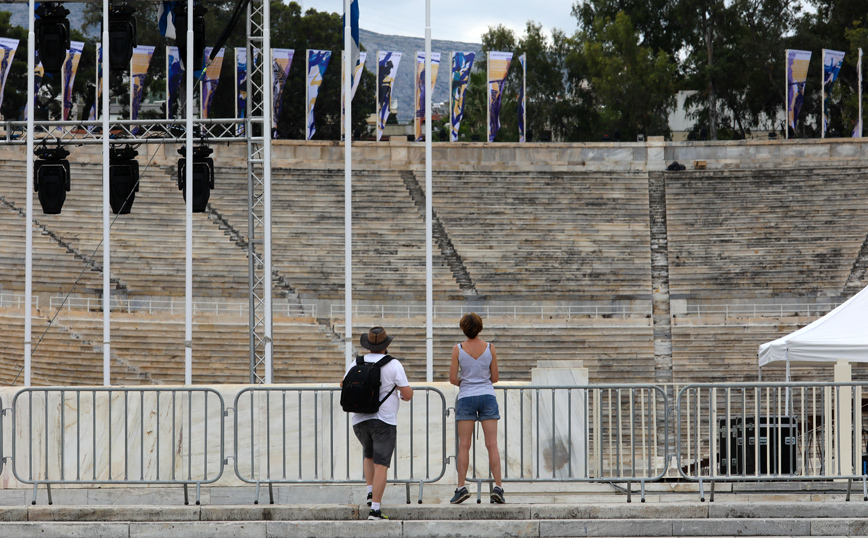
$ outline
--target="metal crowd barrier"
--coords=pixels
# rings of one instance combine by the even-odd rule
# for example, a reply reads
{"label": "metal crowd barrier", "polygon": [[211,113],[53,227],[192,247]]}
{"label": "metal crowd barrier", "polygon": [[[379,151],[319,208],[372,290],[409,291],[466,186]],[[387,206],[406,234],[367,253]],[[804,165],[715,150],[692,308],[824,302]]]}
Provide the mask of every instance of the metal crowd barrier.
{"label": "metal crowd barrier", "polygon": [[5,415],[7,410],[3,407],[2,398],[0,396],[0,475],[2,475],[5,466],[4,447],[4,428],[3,419]]}
{"label": "metal crowd barrier", "polygon": [[[641,501],[645,502],[645,484],[659,480],[667,473],[669,437],[668,400],[663,388],[649,385],[599,385],[595,386],[555,386],[495,387],[501,416],[498,426],[498,446],[501,452],[502,482],[596,482],[626,485],[627,501],[632,501],[631,484],[640,483]],[[481,502],[481,482],[493,484],[486,449],[477,447],[477,440],[483,440],[482,432],[475,432],[471,448],[468,482],[477,482],[477,502]],[[457,421],[455,448],[458,454]]]}
{"label": "metal crowd barrier", "polygon": [[701,501],[705,498],[703,482],[711,482],[711,501],[714,497],[714,483],[720,481],[848,480],[847,499],[849,501],[853,480],[862,481],[864,500],[868,500],[868,487],[863,435],[868,432],[868,414],[863,412],[863,385],[859,383],[728,383],[687,385],[679,391],[677,399],[677,427],[679,472],[682,478],[699,482]]}
{"label": "metal crowd barrier", "polygon": [[217,391],[206,388],[85,388],[53,387],[49,388],[26,388],[15,394],[12,404],[12,470],[17,481],[33,485],[33,505],[39,484],[47,485],[48,501],[52,504],[50,484],[159,484],[184,486],[185,504],[188,504],[187,485],[196,484],[196,505],[200,503],[200,485],[216,482],[222,475],[224,467],[224,400]]}
{"label": "metal crowd barrier", "polygon": [[[293,484],[364,483],[361,448],[351,427],[350,415],[340,408],[340,388],[321,388],[258,386],[244,389],[235,397],[234,456],[235,473],[240,480],[257,485],[254,502],[258,504],[261,484],[268,484],[270,504],[274,503],[273,484]],[[446,468],[446,401],[442,392],[432,387],[414,387],[414,397],[408,402],[401,402],[398,415],[397,444],[390,471],[390,483],[405,483],[408,504],[410,500],[410,484],[419,484],[419,500],[421,504],[424,484],[437,481],[444,476]]]}

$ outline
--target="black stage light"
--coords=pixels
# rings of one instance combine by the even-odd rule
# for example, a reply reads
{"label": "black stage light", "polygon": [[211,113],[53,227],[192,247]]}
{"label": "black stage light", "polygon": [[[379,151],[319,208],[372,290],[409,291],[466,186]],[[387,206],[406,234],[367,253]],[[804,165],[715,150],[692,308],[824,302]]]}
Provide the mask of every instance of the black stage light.
{"label": "black stage light", "polygon": [[61,2],[43,2],[35,10],[35,14],[39,17],[35,22],[35,28],[36,48],[43,67],[46,72],[60,72],[65,61],[67,52],[70,47],[70,25],[67,16],[69,12]]}
{"label": "black stage light", "polygon": [[109,11],[109,57],[110,71],[122,71],[129,68],[133,53],[133,49],[137,46],[137,29],[136,20],[134,16],[135,8],[125,3],[110,4]]}
{"label": "black stage light", "polygon": [[[205,33],[205,29],[204,14],[208,11],[198,0],[194,2],[193,11],[193,22],[194,72],[202,69],[204,65]],[[187,59],[187,42],[186,38],[187,26],[187,2],[176,2],[174,10],[175,16],[176,40],[176,44],[178,48],[181,61],[181,65],[184,70]]]}
{"label": "black stage light", "polygon": [[139,191],[139,163],[135,158],[138,154],[136,150],[128,146],[123,146],[118,148],[112,147],[110,151],[109,179],[110,193],[110,205],[114,214],[129,214],[135,198],[135,193]]}
{"label": "black stage light", "polygon": [[[193,148],[193,212],[205,212],[210,196],[210,191],[215,188],[213,159],[209,158],[213,150],[205,145]],[[181,158],[178,163],[178,185],[186,203],[186,158]],[[186,147],[182,146],[177,152],[181,155],[186,155]]]}
{"label": "black stage light", "polygon": [[33,151],[37,157],[34,168],[34,191],[38,193],[38,197],[44,214],[59,214],[66,199],[66,192],[70,191],[71,186],[70,177],[70,167],[69,162],[66,158],[70,152],[63,147],[49,148],[43,146]]}

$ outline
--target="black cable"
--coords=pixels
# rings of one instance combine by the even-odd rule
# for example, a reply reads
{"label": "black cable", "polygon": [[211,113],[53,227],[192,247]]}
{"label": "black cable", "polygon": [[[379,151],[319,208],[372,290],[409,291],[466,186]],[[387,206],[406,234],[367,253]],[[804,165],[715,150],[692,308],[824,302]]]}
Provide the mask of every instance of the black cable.
{"label": "black cable", "polygon": [[214,46],[209,56],[209,65],[217,56],[218,52],[226,42],[240,19],[242,12],[247,6],[250,0],[239,0],[239,1],[233,14]]}

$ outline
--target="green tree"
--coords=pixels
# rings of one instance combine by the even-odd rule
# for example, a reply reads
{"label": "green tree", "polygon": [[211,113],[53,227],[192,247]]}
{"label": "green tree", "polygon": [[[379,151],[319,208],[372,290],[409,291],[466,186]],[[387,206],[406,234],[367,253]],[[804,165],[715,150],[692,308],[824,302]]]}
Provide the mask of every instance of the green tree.
{"label": "green tree", "polygon": [[21,27],[10,25],[11,12],[0,12],[0,35],[20,41],[7,77],[1,112],[5,120],[16,120],[23,117],[23,108],[26,103],[28,41],[27,30]]}
{"label": "green tree", "polygon": [[679,23],[676,5],[676,0],[577,0],[572,6],[572,14],[578,20],[580,27],[591,40],[601,40],[597,33],[599,28],[605,27],[600,25],[600,21],[614,20],[619,13],[624,13],[629,16],[639,36],[640,45],[656,52],[661,50],[674,57],[681,48],[683,40],[683,26]]}
{"label": "green tree", "polygon": [[585,78],[591,89],[598,108],[600,127],[610,134],[618,129],[625,140],[635,139],[636,134],[655,135],[669,135],[668,116],[675,103],[676,78],[676,66],[668,54],[662,51],[655,52],[648,47],[641,45],[639,35],[627,14],[620,12],[615,18],[598,20],[593,34],[579,35],[582,42],[582,60],[575,63],[585,70]]}

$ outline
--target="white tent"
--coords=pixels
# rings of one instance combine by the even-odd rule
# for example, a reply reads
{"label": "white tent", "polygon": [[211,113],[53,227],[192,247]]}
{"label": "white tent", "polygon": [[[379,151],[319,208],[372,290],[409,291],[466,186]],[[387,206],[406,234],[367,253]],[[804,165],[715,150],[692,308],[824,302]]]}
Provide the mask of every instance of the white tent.
{"label": "white tent", "polygon": [[760,345],[758,354],[759,368],[774,362],[782,361],[788,363],[795,362],[833,365],[840,360],[851,362],[868,362],[868,286],[853,297],[821,318],[790,334]]}

